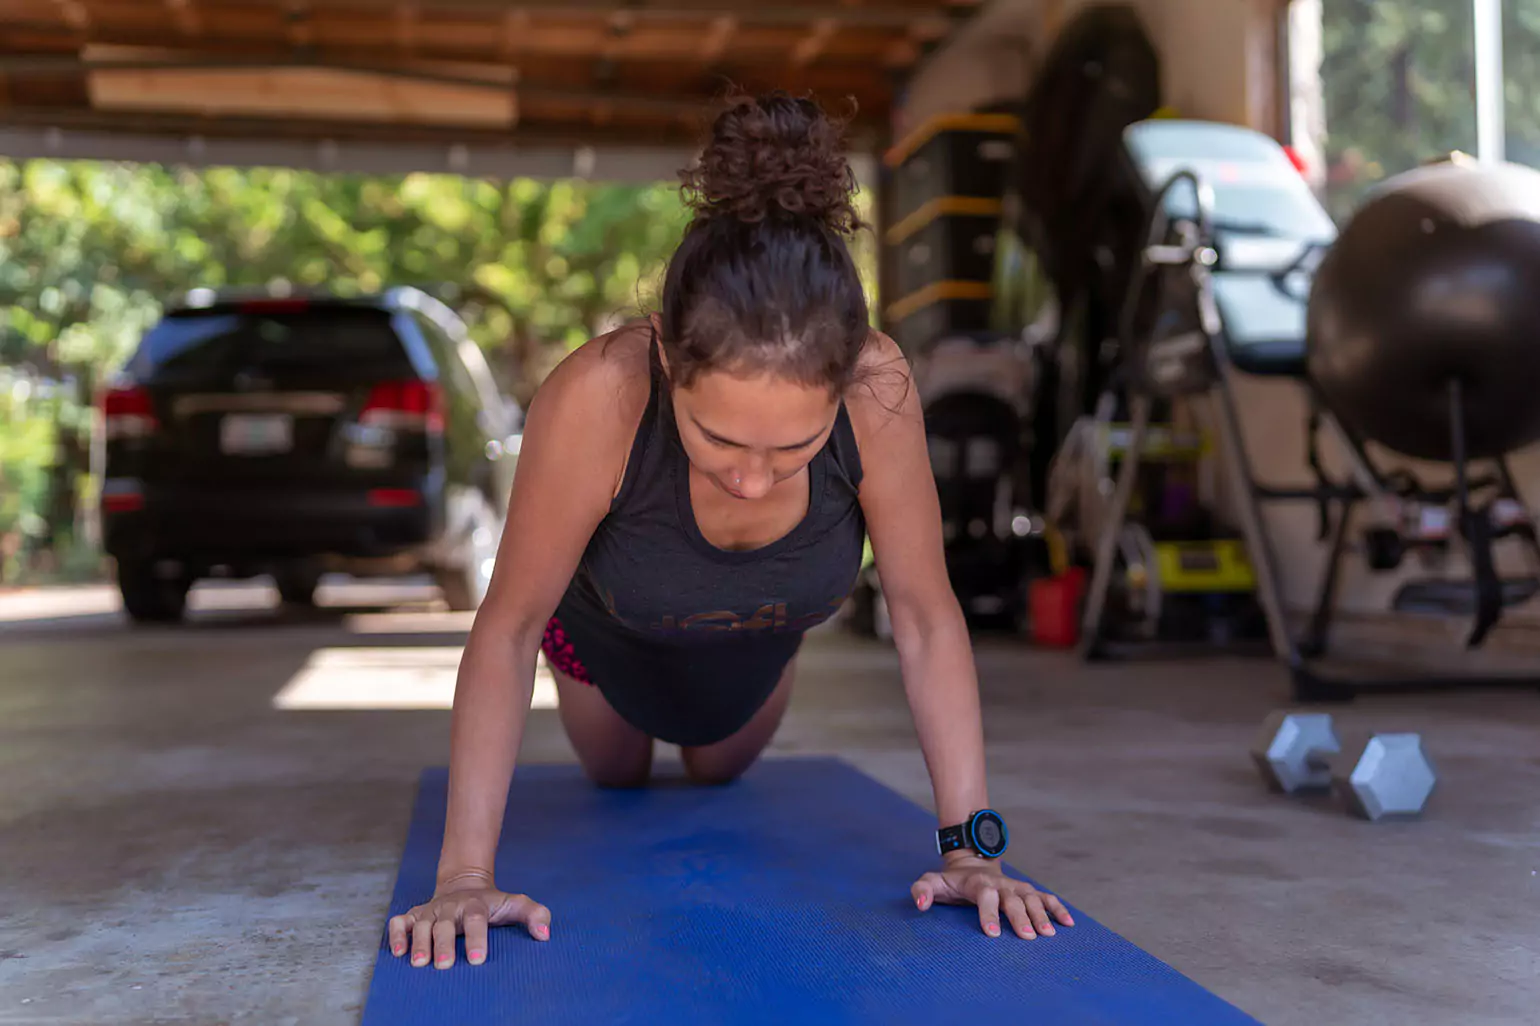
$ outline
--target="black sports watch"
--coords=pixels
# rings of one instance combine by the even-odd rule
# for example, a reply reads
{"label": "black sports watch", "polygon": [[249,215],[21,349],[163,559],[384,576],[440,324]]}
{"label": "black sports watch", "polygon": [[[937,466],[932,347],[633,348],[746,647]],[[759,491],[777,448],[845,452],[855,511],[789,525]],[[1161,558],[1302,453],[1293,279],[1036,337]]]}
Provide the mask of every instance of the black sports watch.
{"label": "black sports watch", "polygon": [[999,858],[1005,852],[1009,842],[1009,834],[1004,820],[996,811],[986,809],[972,813],[965,823],[939,829],[937,833],[938,855],[969,847],[980,856],[989,859]]}

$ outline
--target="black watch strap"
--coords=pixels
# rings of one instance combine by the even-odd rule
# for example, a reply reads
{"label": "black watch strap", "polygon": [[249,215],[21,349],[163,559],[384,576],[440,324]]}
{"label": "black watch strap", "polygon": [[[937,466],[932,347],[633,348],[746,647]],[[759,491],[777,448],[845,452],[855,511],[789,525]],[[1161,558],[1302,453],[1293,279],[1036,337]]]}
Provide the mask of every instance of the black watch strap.
{"label": "black watch strap", "polygon": [[963,849],[968,847],[966,832],[966,823],[938,829],[937,834],[937,840],[938,854],[945,854],[949,852]]}

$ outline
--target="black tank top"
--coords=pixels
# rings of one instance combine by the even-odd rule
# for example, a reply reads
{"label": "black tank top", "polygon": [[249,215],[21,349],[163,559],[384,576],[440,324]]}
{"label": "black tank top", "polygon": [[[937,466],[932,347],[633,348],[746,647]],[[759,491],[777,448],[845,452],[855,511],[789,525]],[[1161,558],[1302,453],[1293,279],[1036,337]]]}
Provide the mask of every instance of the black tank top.
{"label": "black tank top", "polygon": [[688,465],[653,342],[650,359],[651,396],[637,431],[619,492],[591,539],[556,614],[590,678],[622,717],[654,738],[681,745],[711,744],[742,728],[768,698],[807,630],[834,615],[850,592],[862,561],[866,524],[857,498],[862,472],[852,427],[843,400],[829,439],[808,465],[809,497],[806,516],[782,538],[754,550],[718,549],[703,536],[693,515]]}

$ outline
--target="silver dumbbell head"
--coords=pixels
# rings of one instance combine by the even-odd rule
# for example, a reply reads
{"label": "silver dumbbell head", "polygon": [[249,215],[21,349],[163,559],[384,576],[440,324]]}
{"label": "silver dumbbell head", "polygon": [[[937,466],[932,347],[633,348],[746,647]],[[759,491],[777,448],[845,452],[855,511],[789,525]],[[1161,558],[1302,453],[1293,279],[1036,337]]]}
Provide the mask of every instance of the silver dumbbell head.
{"label": "silver dumbbell head", "polygon": [[1268,716],[1251,751],[1253,759],[1266,780],[1277,790],[1287,793],[1316,789],[1330,789],[1332,782],[1331,770],[1324,760],[1341,750],[1329,714],[1291,714],[1279,711]]}
{"label": "silver dumbbell head", "polygon": [[1420,736],[1414,733],[1375,735],[1369,739],[1361,757],[1354,761],[1343,760],[1334,768],[1333,785],[1353,813],[1367,819],[1413,816],[1421,812],[1435,785],[1436,773],[1421,744]]}

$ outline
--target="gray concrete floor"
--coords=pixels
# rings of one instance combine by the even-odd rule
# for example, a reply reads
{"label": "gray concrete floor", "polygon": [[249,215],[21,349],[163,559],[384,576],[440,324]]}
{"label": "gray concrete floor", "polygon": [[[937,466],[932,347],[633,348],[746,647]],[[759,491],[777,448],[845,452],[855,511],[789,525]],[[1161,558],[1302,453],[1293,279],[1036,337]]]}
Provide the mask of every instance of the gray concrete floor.
{"label": "gray concrete floor", "polygon": [[[302,615],[270,612],[265,588],[204,589],[191,624],[178,629],[128,630],[102,588],[0,599],[0,1023],[351,1023],[359,1016],[420,768],[446,760],[448,713],[441,709],[275,709],[275,695],[347,696],[350,660],[378,685],[380,664],[406,666],[392,691],[402,703],[440,699],[466,619],[424,612],[424,594],[354,588],[330,593],[342,606]],[[1276,1024],[1503,1024],[1540,1022],[1540,696],[1531,693],[1427,695],[1363,700],[1340,713],[1345,726],[1422,730],[1443,778],[1426,817],[1414,823],[1368,824],[1343,816],[1329,800],[1291,800],[1265,793],[1245,754],[1258,722],[1285,697],[1284,676],[1268,663],[1228,661],[1085,667],[1068,657],[983,641],[979,653],[994,801],[1013,823],[1013,862],[1109,926],[1265,1022]],[[927,807],[930,793],[890,649],[827,632],[809,641],[795,701],[775,748],[785,752],[838,754]],[[572,758],[553,710],[535,711],[522,757],[533,762]]]}

